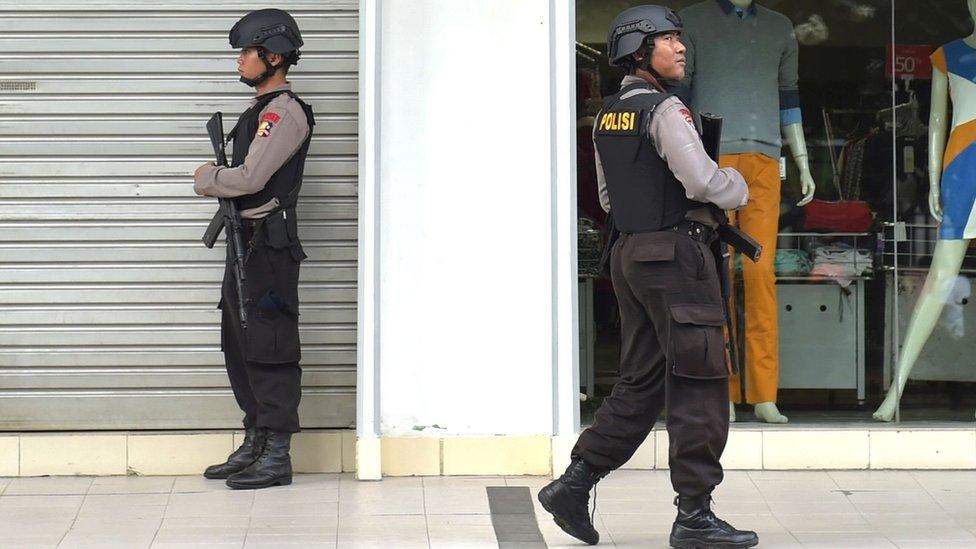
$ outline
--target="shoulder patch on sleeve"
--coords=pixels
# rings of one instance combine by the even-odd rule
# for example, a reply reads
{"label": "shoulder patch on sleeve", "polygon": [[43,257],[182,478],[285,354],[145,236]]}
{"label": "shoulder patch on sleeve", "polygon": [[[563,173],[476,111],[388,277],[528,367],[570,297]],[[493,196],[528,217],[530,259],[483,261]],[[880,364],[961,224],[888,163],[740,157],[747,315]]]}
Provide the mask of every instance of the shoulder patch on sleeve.
{"label": "shoulder patch on sleeve", "polygon": [[269,111],[264,113],[261,117],[261,121],[268,121],[274,124],[278,123],[280,120],[280,115],[271,111]]}
{"label": "shoulder patch on sleeve", "polygon": [[599,118],[595,127],[594,133],[600,135],[638,135],[640,131],[639,125],[642,111],[635,110],[633,111],[614,111],[602,113]]}
{"label": "shoulder patch on sleeve", "polygon": [[267,119],[263,119],[260,123],[256,132],[256,137],[268,137],[270,134],[274,125],[274,123]]}
{"label": "shoulder patch on sleeve", "polygon": [[684,107],[679,108],[679,112],[684,118],[690,126],[694,127],[694,119],[692,114],[688,108]]}

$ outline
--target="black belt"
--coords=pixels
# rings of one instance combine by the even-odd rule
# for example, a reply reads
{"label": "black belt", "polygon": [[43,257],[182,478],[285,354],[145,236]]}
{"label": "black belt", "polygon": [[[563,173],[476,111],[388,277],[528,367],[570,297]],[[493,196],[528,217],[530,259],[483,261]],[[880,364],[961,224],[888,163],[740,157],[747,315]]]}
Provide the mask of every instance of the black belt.
{"label": "black belt", "polygon": [[665,230],[672,231],[681,234],[685,234],[695,240],[706,244],[711,242],[716,231],[707,225],[694,221],[684,220]]}
{"label": "black belt", "polygon": [[242,222],[253,228],[259,228],[265,220],[276,215],[281,215],[283,211],[285,216],[295,216],[295,208],[280,208],[280,207],[270,211],[270,212],[259,218],[242,218]]}
{"label": "black belt", "polygon": [[620,234],[630,236],[636,234],[655,232],[673,232],[686,235],[697,241],[702,242],[707,244],[711,242],[716,234],[716,230],[707,225],[699,222],[688,220],[684,220],[674,225],[655,231],[651,230],[630,232],[626,231],[620,231]]}

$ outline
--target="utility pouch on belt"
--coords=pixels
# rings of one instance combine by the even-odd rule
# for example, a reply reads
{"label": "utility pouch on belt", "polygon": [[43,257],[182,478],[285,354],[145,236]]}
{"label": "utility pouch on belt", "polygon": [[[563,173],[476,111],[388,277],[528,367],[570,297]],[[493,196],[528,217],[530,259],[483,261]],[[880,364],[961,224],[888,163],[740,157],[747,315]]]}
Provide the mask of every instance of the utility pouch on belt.
{"label": "utility pouch on belt", "polygon": [[266,233],[266,241],[268,246],[275,249],[282,249],[290,246],[290,241],[285,224],[286,220],[284,216],[285,212],[283,211],[278,213],[270,215],[264,220],[264,226]]}
{"label": "utility pouch on belt", "polygon": [[274,249],[288,249],[296,262],[300,262],[307,258],[302,247],[298,236],[297,217],[293,209],[280,211],[265,218],[264,224],[267,245]]}

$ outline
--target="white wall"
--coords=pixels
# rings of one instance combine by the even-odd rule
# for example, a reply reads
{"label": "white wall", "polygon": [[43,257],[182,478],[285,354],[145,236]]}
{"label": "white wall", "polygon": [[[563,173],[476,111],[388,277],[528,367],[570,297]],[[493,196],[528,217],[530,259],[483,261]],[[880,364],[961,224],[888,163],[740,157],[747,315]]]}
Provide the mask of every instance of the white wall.
{"label": "white wall", "polygon": [[[379,416],[382,434],[549,434],[553,432],[554,320],[554,211],[550,57],[550,2],[543,0],[384,0],[380,5],[378,164],[378,312]],[[414,427],[443,427],[418,433]]]}

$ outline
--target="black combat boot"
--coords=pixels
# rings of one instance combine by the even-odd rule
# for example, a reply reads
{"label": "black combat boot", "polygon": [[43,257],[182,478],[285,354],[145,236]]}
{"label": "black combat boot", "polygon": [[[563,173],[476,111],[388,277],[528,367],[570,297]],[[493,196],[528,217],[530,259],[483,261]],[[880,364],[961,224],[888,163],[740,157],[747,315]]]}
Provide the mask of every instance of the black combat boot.
{"label": "black combat boot", "polygon": [[581,458],[574,458],[564,474],[558,479],[550,483],[539,491],[538,498],[544,509],[553,515],[555,523],[568,534],[590,545],[599,543],[599,533],[593,526],[589,510],[589,491],[607,473],[598,471]]}
{"label": "black combat boot", "polygon": [[741,531],[715,516],[710,508],[711,496],[707,494],[701,496],[691,497],[679,496],[674,499],[679,510],[670,535],[670,547],[684,549],[736,549],[753,547],[759,543],[757,533],[750,531]]}
{"label": "black combat boot", "polygon": [[256,460],[245,469],[232,475],[227,479],[226,485],[234,489],[256,489],[269,487],[277,485],[287,485],[292,483],[292,467],[289,453],[290,447],[291,433],[266,430],[263,442]]}
{"label": "black combat boot", "polygon": [[247,428],[245,431],[245,437],[241,446],[231,453],[225,462],[207,467],[203,474],[206,479],[225,479],[235,473],[242,471],[256,459],[261,445],[262,432],[255,428]]}

